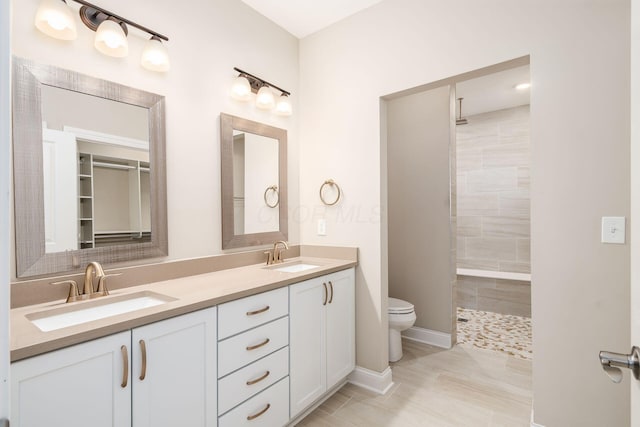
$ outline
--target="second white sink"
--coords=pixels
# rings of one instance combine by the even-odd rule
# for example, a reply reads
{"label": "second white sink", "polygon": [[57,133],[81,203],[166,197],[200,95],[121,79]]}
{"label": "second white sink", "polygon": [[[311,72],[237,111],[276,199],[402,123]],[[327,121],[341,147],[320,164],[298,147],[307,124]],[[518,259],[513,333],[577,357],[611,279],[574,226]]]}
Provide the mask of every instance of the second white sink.
{"label": "second white sink", "polygon": [[36,312],[26,317],[41,330],[45,332],[51,331],[88,322],[159,305],[175,300],[174,298],[148,291],[145,291],[112,298],[91,300],[77,305],[70,305],[42,312]]}
{"label": "second white sink", "polygon": [[310,264],[302,262],[298,262],[294,263],[281,266],[274,266],[268,267],[273,270],[282,272],[295,273],[300,272],[319,267],[318,265]]}

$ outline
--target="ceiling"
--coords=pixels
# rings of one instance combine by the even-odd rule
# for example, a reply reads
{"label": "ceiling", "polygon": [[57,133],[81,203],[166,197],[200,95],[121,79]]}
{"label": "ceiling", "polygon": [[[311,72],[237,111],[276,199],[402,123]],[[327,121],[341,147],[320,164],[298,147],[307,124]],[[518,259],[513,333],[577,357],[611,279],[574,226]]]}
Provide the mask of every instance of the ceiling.
{"label": "ceiling", "polygon": [[383,0],[280,0],[276,1],[270,0],[241,0],[245,3],[298,38],[303,38],[373,5]]}
{"label": "ceiling", "polygon": [[463,97],[462,106],[462,115],[465,117],[486,112],[493,111],[529,104],[530,90],[519,90],[515,89],[515,85],[521,83],[530,82],[530,70],[529,65],[526,65],[491,74],[481,77],[457,83],[456,86],[456,98]]}

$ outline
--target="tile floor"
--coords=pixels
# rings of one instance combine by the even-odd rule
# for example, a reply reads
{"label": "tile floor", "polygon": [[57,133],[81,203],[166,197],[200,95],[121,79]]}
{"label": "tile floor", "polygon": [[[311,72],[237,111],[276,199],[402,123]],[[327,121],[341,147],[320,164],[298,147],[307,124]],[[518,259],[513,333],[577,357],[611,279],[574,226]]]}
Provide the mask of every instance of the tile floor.
{"label": "tile floor", "polygon": [[386,395],[381,396],[350,384],[346,385],[302,421],[298,426],[359,426],[376,427],[396,426],[400,427],[427,426],[440,427],[459,426],[529,426],[531,411],[531,361],[518,358],[503,352],[476,348],[469,345],[456,345],[451,351],[405,340],[403,340],[404,356],[399,362],[391,364],[394,384]]}

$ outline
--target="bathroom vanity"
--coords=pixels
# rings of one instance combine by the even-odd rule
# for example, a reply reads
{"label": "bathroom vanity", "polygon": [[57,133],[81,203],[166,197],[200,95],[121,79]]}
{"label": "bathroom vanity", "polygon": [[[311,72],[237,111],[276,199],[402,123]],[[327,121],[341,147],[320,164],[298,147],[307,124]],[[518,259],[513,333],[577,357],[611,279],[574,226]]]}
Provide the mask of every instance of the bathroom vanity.
{"label": "bathroom vanity", "polygon": [[252,265],[113,291],[104,301],[123,299],[128,295],[164,296],[163,302],[154,306],[43,332],[33,321],[44,316],[66,315],[65,306],[93,307],[99,299],[69,304],[58,302],[12,309],[12,426],[62,425],[67,426],[239,426],[243,425],[284,426],[303,415],[344,381],[355,366],[355,299],[354,261],[316,258],[298,258],[274,266]]}

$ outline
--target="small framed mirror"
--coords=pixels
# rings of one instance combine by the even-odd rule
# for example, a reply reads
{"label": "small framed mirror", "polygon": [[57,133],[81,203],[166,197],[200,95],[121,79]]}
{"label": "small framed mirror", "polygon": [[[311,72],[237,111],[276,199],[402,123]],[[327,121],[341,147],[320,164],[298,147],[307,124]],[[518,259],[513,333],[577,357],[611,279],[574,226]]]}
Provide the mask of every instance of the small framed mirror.
{"label": "small framed mirror", "polygon": [[280,240],[287,240],[288,233],[287,198],[287,131],[282,129],[223,113],[220,117],[221,129],[221,174],[222,196],[222,248],[227,249],[268,244]]}
{"label": "small framed mirror", "polygon": [[13,58],[13,131],[16,263],[16,276],[23,277],[60,273],[76,270],[93,261],[109,264],[145,258],[166,256],[168,251],[166,211],[165,122],[164,97],[75,72],[18,58]]}

